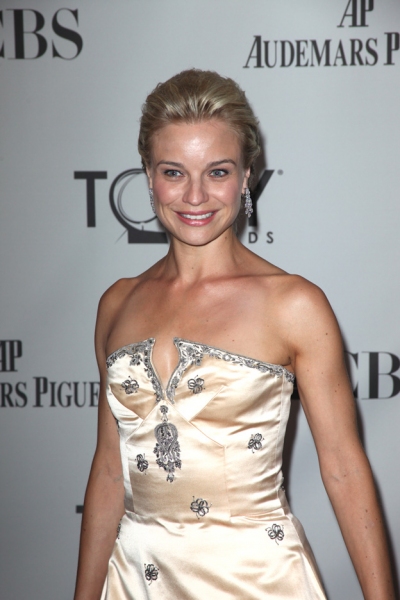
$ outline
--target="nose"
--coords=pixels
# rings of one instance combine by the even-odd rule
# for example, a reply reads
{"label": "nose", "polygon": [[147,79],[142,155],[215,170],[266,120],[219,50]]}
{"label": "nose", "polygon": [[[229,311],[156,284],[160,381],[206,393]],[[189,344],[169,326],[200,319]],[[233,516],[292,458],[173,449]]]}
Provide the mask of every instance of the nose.
{"label": "nose", "polygon": [[198,206],[208,201],[208,195],[203,183],[201,180],[195,181],[191,180],[188,184],[187,188],[184,194],[183,201],[188,204],[195,206]]}

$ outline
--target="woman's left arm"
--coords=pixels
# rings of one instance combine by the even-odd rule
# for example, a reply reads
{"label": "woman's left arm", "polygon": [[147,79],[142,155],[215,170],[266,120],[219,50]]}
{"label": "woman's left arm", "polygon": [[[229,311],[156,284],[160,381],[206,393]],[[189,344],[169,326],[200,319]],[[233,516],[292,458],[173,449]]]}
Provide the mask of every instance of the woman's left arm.
{"label": "woman's left arm", "polygon": [[344,353],[338,324],[326,298],[320,289],[301,279],[291,303],[292,326],[290,332],[290,345],[300,398],[316,445],[323,482],[331,502],[366,600],[393,600],[395,596],[382,517],[373,480],[371,469],[358,435],[354,400],[344,361]]}

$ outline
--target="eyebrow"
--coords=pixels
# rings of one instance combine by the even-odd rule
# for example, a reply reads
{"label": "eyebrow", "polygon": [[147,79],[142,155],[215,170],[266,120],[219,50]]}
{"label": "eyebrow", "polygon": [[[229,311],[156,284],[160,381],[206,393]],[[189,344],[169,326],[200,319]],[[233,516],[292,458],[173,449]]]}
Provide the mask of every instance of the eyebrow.
{"label": "eyebrow", "polygon": [[[214,161],[210,163],[208,163],[207,168],[215,167],[220,165],[223,164],[228,163],[232,164],[236,167],[236,162],[231,159],[221,159],[223,160]],[[185,166],[181,163],[170,161],[169,161],[162,160],[158,162],[156,166],[165,165],[177,167],[182,168]]]}

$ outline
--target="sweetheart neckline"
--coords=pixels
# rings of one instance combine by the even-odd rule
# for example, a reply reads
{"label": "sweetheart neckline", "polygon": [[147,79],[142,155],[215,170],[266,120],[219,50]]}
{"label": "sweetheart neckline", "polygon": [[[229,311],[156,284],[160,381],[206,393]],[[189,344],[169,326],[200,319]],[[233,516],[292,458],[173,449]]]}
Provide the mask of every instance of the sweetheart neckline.
{"label": "sweetheart neckline", "polygon": [[[155,373],[163,390],[167,390],[169,386],[174,374],[179,367],[181,360],[181,356],[179,351],[178,344],[180,342],[187,344],[191,344],[209,348],[213,350],[245,360],[254,362],[269,368],[279,368],[283,370],[287,379],[293,382],[295,377],[295,374],[284,366],[279,364],[262,361],[246,355],[232,352],[222,348],[200,342],[197,342],[179,337],[173,337],[173,342],[178,351],[178,364],[173,370],[166,387],[163,386],[155,366],[152,360],[152,355],[150,358]],[[118,348],[108,355],[106,359],[106,363],[117,353],[128,347],[142,344],[151,343],[151,351],[156,342],[156,338],[150,337],[138,342],[132,342],[124,345]]]}

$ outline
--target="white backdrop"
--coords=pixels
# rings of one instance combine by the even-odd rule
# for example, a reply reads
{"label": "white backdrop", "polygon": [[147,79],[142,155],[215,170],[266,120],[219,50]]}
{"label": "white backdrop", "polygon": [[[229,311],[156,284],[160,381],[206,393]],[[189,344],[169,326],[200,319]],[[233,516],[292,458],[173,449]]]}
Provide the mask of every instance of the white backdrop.
{"label": "white backdrop", "polygon": [[[144,175],[122,172],[141,167],[136,147],[140,106],[155,84],[188,67],[212,69],[238,80],[252,102],[265,138],[265,161],[259,172],[273,171],[258,200],[258,219],[243,230],[242,239],[251,249],[290,272],[302,274],[324,288],[339,319],[348,351],[362,435],[377,480],[397,569],[400,562],[400,486],[398,476],[400,397],[398,301],[400,290],[398,270],[400,110],[400,5],[398,0],[281,0],[198,0],[113,0],[0,0],[0,245],[1,267],[0,294],[1,559],[0,595],[3,600],[66,600],[72,598],[81,518],[76,509],[82,502],[96,435],[97,374],[92,343],[97,302],[102,292],[118,278],[139,274],[167,251],[156,223],[151,220]],[[286,456],[287,486],[292,507],[307,531],[330,599],[362,599],[361,593],[319,476],[316,455],[299,401],[293,400]]]}

